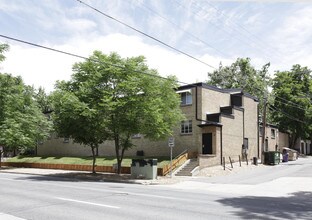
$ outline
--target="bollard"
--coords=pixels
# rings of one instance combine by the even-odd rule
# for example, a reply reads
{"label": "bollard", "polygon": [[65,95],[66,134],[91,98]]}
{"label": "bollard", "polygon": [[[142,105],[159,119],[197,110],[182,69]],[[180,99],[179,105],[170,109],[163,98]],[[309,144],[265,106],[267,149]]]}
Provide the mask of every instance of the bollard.
{"label": "bollard", "polygon": [[238,155],[239,159],[239,164],[241,168],[241,159],[240,155]]}
{"label": "bollard", "polygon": [[246,160],[248,166],[248,158],[246,153]]}
{"label": "bollard", "polygon": [[233,166],[232,161],[230,156],[229,159],[231,164],[231,168],[233,168]]}
{"label": "bollard", "polygon": [[223,167],[225,171],[225,157],[223,157]]}

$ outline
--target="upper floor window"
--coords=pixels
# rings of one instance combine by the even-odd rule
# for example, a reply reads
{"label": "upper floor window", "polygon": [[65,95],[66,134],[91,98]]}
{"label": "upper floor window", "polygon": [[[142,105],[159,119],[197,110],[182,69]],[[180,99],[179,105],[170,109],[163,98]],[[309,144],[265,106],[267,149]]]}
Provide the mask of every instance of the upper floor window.
{"label": "upper floor window", "polygon": [[130,137],[133,139],[138,139],[142,137],[142,135],[138,133],[139,134],[135,134]]}
{"label": "upper floor window", "polygon": [[271,138],[273,138],[274,139],[276,135],[275,129],[271,129]]}
{"label": "upper floor window", "polygon": [[259,136],[262,137],[263,133],[263,127],[261,125],[259,128]]}
{"label": "upper floor window", "polygon": [[186,121],[182,121],[181,124],[181,134],[191,134],[192,132],[192,120],[188,120]]}
{"label": "upper floor window", "polygon": [[69,137],[64,137],[63,142],[64,143],[69,143]]}
{"label": "upper floor window", "polygon": [[181,105],[191,105],[192,103],[192,94],[189,92],[182,92],[181,94],[180,92],[181,98]]}

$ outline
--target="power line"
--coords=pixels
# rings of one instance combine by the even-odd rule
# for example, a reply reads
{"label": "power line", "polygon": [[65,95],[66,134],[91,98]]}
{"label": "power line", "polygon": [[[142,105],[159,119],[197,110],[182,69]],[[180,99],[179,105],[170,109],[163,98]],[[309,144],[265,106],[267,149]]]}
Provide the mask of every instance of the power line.
{"label": "power line", "polygon": [[[112,66],[126,70],[127,69],[123,66],[115,64],[104,62],[97,59],[90,58],[65,51],[56,49],[49,47],[33,43],[15,38],[0,34],[0,37],[14,41],[32,46],[44,49],[55,52],[78,58],[88,60],[102,64],[106,64],[107,65]],[[151,74],[152,73],[145,72],[138,70],[132,70],[135,72],[148,75],[153,77],[160,78],[165,80],[169,80],[168,78],[157,75]],[[177,80],[173,80],[176,82],[182,84],[188,85],[188,83],[182,82]]]}
{"label": "power line", "polygon": [[307,124],[306,122],[299,120],[296,118],[281,110],[277,110],[276,107],[272,106],[273,105],[267,104],[269,105],[269,109],[275,112],[279,112],[283,114],[288,118],[295,121],[302,123]]}
{"label": "power line", "polygon": [[92,6],[80,0],[75,0],[95,11],[101,14],[106,17],[111,19],[141,34],[169,48],[186,56],[201,63],[214,69],[218,69],[217,68],[195,57],[174,47],[154,37],[127,24],[107,14]]}
{"label": "power line", "polygon": [[286,103],[282,101],[280,101],[276,99],[273,101],[281,104],[287,105],[291,107],[295,108],[305,111],[308,110],[297,106],[290,103]]}
{"label": "power line", "polygon": [[[226,33],[226,34],[232,38],[234,38],[238,40],[239,41],[244,41],[245,43],[246,44],[253,48],[255,48],[255,46],[251,44],[247,41],[246,40],[232,34],[223,28],[222,27],[222,31]],[[260,47],[257,47],[260,52],[260,49],[262,53],[268,58],[269,58],[271,54],[268,53]],[[200,9],[205,11],[207,13],[211,13],[205,9],[201,6],[197,4],[196,3],[195,7],[200,8]],[[176,3],[186,9],[188,8],[182,4],[177,0],[175,0]],[[208,22],[217,28],[220,28],[220,26],[213,23],[209,20],[208,21]],[[193,14],[198,16],[199,12],[192,12]],[[231,27],[227,26],[231,29],[235,31],[237,31]],[[238,32],[240,33],[239,30]],[[256,44],[257,46],[257,41]]]}
{"label": "power line", "polygon": [[[258,42],[258,41],[262,43],[262,44],[266,46],[267,44],[270,48],[271,46],[271,51],[274,53],[280,58],[280,55],[276,53],[276,49],[274,48],[270,45],[263,41],[261,41],[263,40],[251,32],[246,28],[242,25],[238,23],[231,20],[229,20],[230,23],[235,25],[243,30],[248,34],[251,35],[249,36],[246,36],[246,37],[251,39],[252,40],[250,37],[251,36],[251,37],[253,37],[257,39],[258,40],[253,42],[259,43]],[[209,2],[205,2],[209,5],[222,15],[224,17],[226,17],[231,18],[223,12],[221,11],[215,6]],[[242,33],[238,31],[240,30],[234,29],[236,31],[240,33]]]}
{"label": "power line", "polygon": [[191,33],[187,31],[181,27],[177,24],[168,19],[160,14],[156,11],[149,7],[145,4],[143,2],[142,6],[144,7],[155,14],[159,17],[176,27],[185,33],[186,33],[190,36],[202,43],[213,49],[219,53],[225,56],[229,56],[228,55],[224,53],[215,47],[203,40]]}
{"label": "power line", "polygon": [[[296,103],[290,101],[278,96],[271,94],[273,96],[278,99],[282,100],[286,102],[290,105],[299,109],[307,111],[306,110],[308,109],[305,109],[301,106]],[[281,101],[277,101],[280,102],[281,104]]]}

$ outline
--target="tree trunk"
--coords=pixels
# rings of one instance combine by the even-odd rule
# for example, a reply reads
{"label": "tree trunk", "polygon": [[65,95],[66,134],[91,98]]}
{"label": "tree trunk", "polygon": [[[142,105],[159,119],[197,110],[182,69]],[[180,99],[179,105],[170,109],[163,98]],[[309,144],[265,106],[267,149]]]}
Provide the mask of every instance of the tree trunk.
{"label": "tree trunk", "polygon": [[117,135],[115,135],[115,148],[117,163],[117,174],[120,174],[121,172],[121,162],[119,152],[120,145],[119,140],[119,136]]}
{"label": "tree trunk", "polygon": [[92,165],[92,173],[95,174],[96,173],[95,168],[96,159],[95,148],[93,145],[91,145],[92,153],[93,160]]}
{"label": "tree trunk", "polygon": [[2,162],[1,158],[2,160],[2,155],[3,151],[0,151],[0,170],[2,166],[1,162]]}
{"label": "tree trunk", "polygon": [[117,174],[121,174],[121,168],[122,158],[118,158],[117,161]]}
{"label": "tree trunk", "polygon": [[122,147],[122,151],[118,161],[118,174],[121,174],[121,166],[124,155],[125,149],[126,148]]}

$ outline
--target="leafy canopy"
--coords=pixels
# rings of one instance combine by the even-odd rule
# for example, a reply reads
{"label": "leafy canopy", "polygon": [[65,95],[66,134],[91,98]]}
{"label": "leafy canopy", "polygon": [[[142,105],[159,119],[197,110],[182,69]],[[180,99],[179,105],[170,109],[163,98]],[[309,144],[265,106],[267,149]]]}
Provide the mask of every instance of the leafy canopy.
{"label": "leafy canopy", "polygon": [[[234,63],[229,66],[224,66],[220,63],[219,69],[212,72],[213,73],[208,73],[208,78],[207,84],[214,85],[220,88],[228,89],[231,88],[241,88],[245,92],[257,97],[261,100],[268,94],[268,89],[271,84],[271,79],[268,70],[270,64],[265,64],[259,71],[252,66],[250,58],[238,58]],[[260,108],[263,109],[262,103],[260,103]]]}
{"label": "leafy canopy", "polygon": [[272,114],[274,122],[279,126],[279,128],[285,131],[289,131],[291,134],[291,145],[294,146],[295,142],[299,137],[306,138],[311,138],[312,129],[311,125],[312,119],[312,107],[311,103],[312,85],[311,70],[306,67],[302,67],[299,65],[294,65],[290,71],[277,71],[273,80],[273,89],[272,93],[274,100],[274,104],[269,108],[275,113]]}
{"label": "leafy canopy", "polygon": [[[35,90],[31,87],[24,84],[21,77],[15,77],[9,74],[0,73],[0,145],[5,147],[8,150],[18,150],[22,152],[35,147],[38,141],[45,139],[49,134],[51,124],[41,111],[35,99]],[[9,46],[5,44],[0,44],[0,62],[6,58],[2,53],[9,49]]]}
{"label": "leafy canopy", "polygon": [[157,71],[149,68],[145,63],[145,58],[141,56],[128,58],[122,58],[116,53],[106,55],[96,50],[91,57],[87,61],[78,63],[73,66],[74,73],[70,82],[59,82],[57,86],[57,90],[55,94],[55,120],[56,126],[61,133],[72,136],[75,141],[88,145],[92,144],[92,138],[96,138],[99,143],[105,140],[112,140],[115,144],[116,155],[120,172],[120,165],[125,150],[134,147],[130,137],[136,134],[141,134],[148,138],[156,140],[167,137],[172,134],[172,130],[182,118],[182,114],[179,107],[180,103],[179,97],[174,90],[177,86],[174,76],[167,79],[160,78]]}

